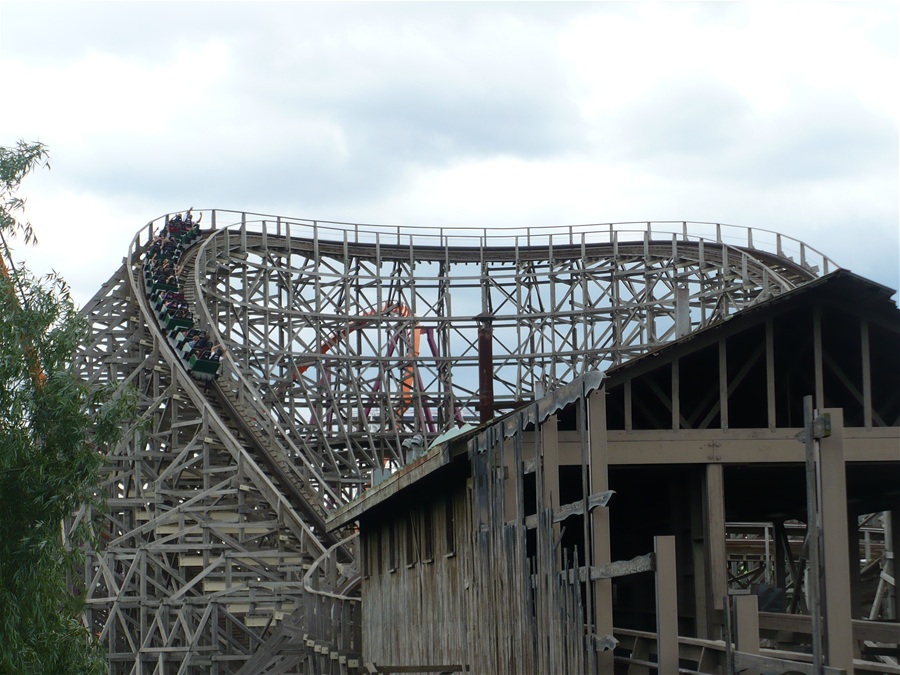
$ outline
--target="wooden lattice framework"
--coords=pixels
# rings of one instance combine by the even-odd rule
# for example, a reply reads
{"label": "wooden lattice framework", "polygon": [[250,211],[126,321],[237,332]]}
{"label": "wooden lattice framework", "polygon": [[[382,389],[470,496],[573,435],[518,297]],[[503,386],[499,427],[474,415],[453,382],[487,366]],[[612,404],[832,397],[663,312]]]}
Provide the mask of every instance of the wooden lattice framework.
{"label": "wooden lattice framework", "polygon": [[82,311],[94,327],[76,364],[87,381],[134,386],[140,397],[140,423],[109,459],[101,492],[109,504],[98,551],[89,552],[85,569],[86,620],[109,649],[112,672],[243,672],[325,671],[324,667],[353,671],[358,650],[355,604],[347,594],[356,581],[353,544],[324,531],[324,517],[364,490],[374,469],[403,465],[406,441],[427,444],[444,431],[478,419],[478,316],[490,318],[493,330],[494,407],[500,412],[530,401],[587,371],[610,367],[835,269],[834,263],[803,243],[771,232],[702,223],[632,223],[509,231],[433,230],[326,223],[214,210],[203,214],[212,227],[185,255],[179,277],[198,322],[227,347],[218,382],[206,391],[190,377],[151,312],[140,274],[141,256],[164,217],[139,230],[122,266]]}

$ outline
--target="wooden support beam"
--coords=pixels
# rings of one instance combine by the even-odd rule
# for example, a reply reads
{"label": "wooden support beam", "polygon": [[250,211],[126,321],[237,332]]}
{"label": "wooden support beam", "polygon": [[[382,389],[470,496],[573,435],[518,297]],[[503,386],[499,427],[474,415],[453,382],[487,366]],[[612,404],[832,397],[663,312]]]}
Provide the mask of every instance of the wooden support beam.
{"label": "wooden support beam", "polygon": [[739,651],[751,654],[760,654],[758,607],[758,597],[749,593],[748,595],[737,595],[733,597],[736,620],[736,646]]}
{"label": "wooden support beam", "polygon": [[724,488],[723,466],[719,464],[708,464],[706,467],[703,500],[704,521],[707,556],[706,595],[707,599],[708,625],[713,626],[715,612],[723,610],[723,599],[727,591],[727,564],[725,534]]}
{"label": "wooden support beam", "polygon": [[675,542],[674,536],[654,536],[654,552],[656,559],[656,607],[658,668],[660,673],[679,673],[678,633],[677,582]]}
{"label": "wooden support beam", "polygon": [[677,431],[682,423],[680,411],[680,360],[676,357],[671,364],[671,407],[672,429]]}
{"label": "wooden support beam", "polygon": [[822,332],[821,318],[822,312],[820,305],[815,305],[813,312],[813,341],[814,351],[815,405],[816,408],[821,408],[825,405],[824,392],[823,357]]}
{"label": "wooden support beam", "polygon": [[[859,403],[865,409],[865,398],[863,393],[859,391],[854,383],[846,374],[837,362],[826,351],[823,355],[824,362]],[[880,426],[888,426],[875,410],[871,411],[872,420]]]}
{"label": "wooden support beam", "polygon": [[[699,428],[704,429],[709,425],[716,414],[721,412],[720,425],[721,429],[728,429],[726,423],[728,414],[727,403],[728,399],[751,371],[755,367],[756,361],[764,355],[765,345],[761,343],[744,362],[738,372],[730,375],[726,372],[727,364],[725,341],[721,340],[719,344],[719,393],[718,398],[700,424]],[[726,404],[724,408],[720,405],[723,400]],[[704,405],[700,405],[697,410],[702,410]],[[727,381],[723,384],[723,377]]]}
{"label": "wooden support beam", "polygon": [[813,432],[815,421],[815,415],[812,397],[808,395],[803,398],[804,422],[804,443],[806,458],[807,537],[809,554],[808,579],[806,586],[806,600],[811,619],[812,636],[811,643],[814,668],[819,672],[824,662],[824,646],[822,593],[823,595],[821,548],[820,488],[819,483],[820,473],[819,446]]}
{"label": "wooden support beam", "polygon": [[[578,579],[582,583],[589,581],[598,581],[602,579],[613,579],[643,572],[653,572],[656,568],[656,556],[652,552],[645,555],[640,555],[629,560],[620,560],[602,565],[593,565],[589,568],[580,566],[577,571]],[[571,570],[563,576],[569,583],[574,583],[576,570]]]}
{"label": "wooden support beam", "polygon": [[[595,494],[609,490],[606,409],[606,390],[605,385],[588,396],[588,435],[590,447],[590,493]],[[590,563],[595,567],[611,562],[610,531],[609,511],[604,508],[596,508],[591,513],[591,552]],[[594,625],[593,633],[599,635],[608,635],[613,633],[612,597],[612,587],[610,579],[601,579],[591,582],[593,589]],[[606,650],[596,654],[598,672],[604,673],[613,672],[613,650]]]}
{"label": "wooden support beam", "polygon": [[765,325],[766,374],[767,408],[767,415],[768,427],[770,431],[774,431],[777,426],[776,413],[776,394],[775,371],[774,336],[774,330],[772,318],[767,318]]}
{"label": "wooden support beam", "polygon": [[[900,576],[900,568],[897,564],[897,560],[900,555],[900,498],[894,498],[893,503],[893,508],[883,513],[885,533],[885,556],[888,561],[886,566],[893,575],[894,583],[890,585],[889,591],[885,600],[886,605],[883,617],[897,620],[900,616],[900,584],[897,583]],[[896,641],[900,644],[900,638]]]}
{"label": "wooden support beam", "polygon": [[843,440],[843,411],[839,409],[827,409],[822,413],[831,417],[831,435],[821,439],[820,448],[821,494],[820,498],[822,527],[825,596],[823,609],[826,620],[827,665],[853,671],[854,644],[852,637],[852,603],[848,533],[848,518],[846,477]]}
{"label": "wooden support beam", "polygon": [[862,318],[860,324],[861,346],[863,402],[863,406],[864,426],[868,429],[872,429],[873,415],[872,395],[871,386],[871,363],[869,333],[869,324],[867,319]]}
{"label": "wooden support beam", "polygon": [[690,289],[685,285],[681,283],[676,283],[674,291],[675,301],[675,318],[676,336],[680,338],[688,334],[691,329],[690,302]]}
{"label": "wooden support beam", "polygon": [[785,673],[796,673],[804,675],[847,675],[848,671],[831,667],[824,667],[821,671],[817,671],[813,664],[805,662],[741,652],[737,651],[733,654],[735,672],[743,673],[749,670],[765,675],[781,675]]}
{"label": "wooden support beam", "polygon": [[714,628],[711,622],[710,600],[707,596],[708,561],[707,542],[704,512],[704,505],[705,467],[700,467],[695,471],[691,472],[691,484],[689,490],[690,512],[690,533],[692,568],[694,581],[693,608],[696,635],[700,638],[709,639],[714,639]]}
{"label": "wooden support beam", "polygon": [[625,381],[623,386],[624,406],[624,426],[626,431],[630,431],[633,429],[632,386],[632,382],[630,379]]}
{"label": "wooden support beam", "polygon": [[718,344],[718,361],[719,393],[720,427],[724,430],[729,429],[728,416],[728,400],[729,392],[728,383],[727,362],[726,339],[721,339]]}
{"label": "wooden support beam", "polygon": [[786,588],[788,575],[796,588],[799,582],[797,571],[787,534],[783,521],[775,521],[773,525],[775,552],[775,587]]}
{"label": "wooden support beam", "polygon": [[[680,422],[684,427],[689,427],[689,422],[681,416],[677,409],[679,398],[677,395],[677,391],[673,394],[674,398],[664,391],[651,379],[644,380],[651,390],[664,404],[670,412],[671,424],[672,429],[678,431]],[[639,400],[635,402],[641,410],[651,419],[655,420],[660,428],[665,420],[658,418],[654,415],[651,407],[647,406],[645,402]],[[673,380],[672,389],[676,389],[677,385],[676,368],[677,360],[673,365]]]}
{"label": "wooden support beam", "polygon": [[[626,561],[617,561],[598,566],[580,567],[578,571],[579,580],[583,583],[589,580],[593,581],[616,578],[649,571],[654,571],[656,567],[656,559],[654,553],[649,553],[642,556],[638,556]],[[574,570],[570,570],[567,576],[568,583],[574,582]]]}
{"label": "wooden support beam", "polygon": [[[853,640],[892,643],[900,643],[900,625],[891,622],[857,619],[853,619],[852,624]],[[809,615],[793,614],[781,612],[759,612],[760,625],[762,630],[771,631],[781,631],[806,635],[811,635],[811,620]]]}
{"label": "wooden support beam", "polygon": [[592,566],[590,572],[590,578],[592,582],[601,579],[609,579],[644,572],[656,570],[657,566],[655,554],[649,553],[642,556],[638,556],[627,561],[617,561],[599,566]]}

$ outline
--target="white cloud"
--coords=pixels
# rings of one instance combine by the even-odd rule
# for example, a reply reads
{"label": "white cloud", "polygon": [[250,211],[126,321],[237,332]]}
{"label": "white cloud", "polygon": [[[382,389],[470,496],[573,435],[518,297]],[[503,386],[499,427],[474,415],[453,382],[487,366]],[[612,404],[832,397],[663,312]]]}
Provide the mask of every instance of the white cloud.
{"label": "white cloud", "polygon": [[224,77],[228,69],[228,49],[220,42],[212,41],[197,47],[181,47],[160,61],[150,64],[102,51],[99,46],[76,60],[61,63],[31,62],[15,57],[3,58],[5,76],[8,85],[23,105],[2,107],[4,125],[27,132],[58,136],[64,141],[83,144],[98,136],[122,134],[154,135],[177,132],[178,125],[199,115],[212,87]]}
{"label": "white cloud", "polygon": [[[321,219],[451,226],[502,227],[655,219],[715,220],[774,229],[804,239],[858,272],[893,286],[898,284],[898,88],[897,5],[882,3],[397,3],[21,3],[5,1],[0,6],[0,68],[17,104],[0,107],[1,144],[38,138],[50,145],[53,171],[25,182],[30,218],[44,241],[28,256],[61,270],[85,299],[117,268],[135,231],[152,217],[189,206],[242,209]],[[59,245],[76,231],[101,242],[89,248]]]}

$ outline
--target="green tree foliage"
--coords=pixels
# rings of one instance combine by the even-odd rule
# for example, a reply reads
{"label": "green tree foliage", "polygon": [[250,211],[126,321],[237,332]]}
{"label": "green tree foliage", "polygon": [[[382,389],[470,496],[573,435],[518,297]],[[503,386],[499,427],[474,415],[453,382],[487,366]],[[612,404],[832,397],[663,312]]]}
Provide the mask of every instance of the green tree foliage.
{"label": "green tree foliage", "polygon": [[62,522],[83,504],[95,503],[103,453],[116,443],[133,407],[130,397],[112,398],[112,391],[91,389],[73,372],[73,356],[89,330],[85,320],[78,315],[65,282],[54,274],[38,280],[21,264],[15,266],[8,244],[15,240],[34,241],[32,227],[19,219],[25,203],[16,193],[22,180],[32,170],[47,164],[47,149],[43,144],[19,142],[14,148],[0,148],[0,392],[0,673],[86,673],[106,671],[105,658],[99,643],[79,618],[82,605],[78,589],[70,581],[83,557],[81,546],[90,542],[90,522],[64,539]]}

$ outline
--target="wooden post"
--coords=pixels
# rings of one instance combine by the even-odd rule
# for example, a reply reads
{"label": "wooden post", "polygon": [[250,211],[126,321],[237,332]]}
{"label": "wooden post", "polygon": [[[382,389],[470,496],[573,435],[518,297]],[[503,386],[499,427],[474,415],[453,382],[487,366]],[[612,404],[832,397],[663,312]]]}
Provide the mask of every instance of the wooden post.
{"label": "wooden post", "polygon": [[813,664],[815,672],[821,672],[823,665],[823,632],[822,597],[821,534],[819,488],[818,482],[819,472],[818,443],[813,435],[814,413],[812,397],[807,395],[803,399],[804,419],[804,438],[806,462],[807,530],[808,547],[809,551],[808,581],[806,589],[806,597],[811,619],[811,634]]}
{"label": "wooden post", "polygon": [[[606,385],[593,392],[588,399],[588,416],[590,448],[590,493],[594,494],[609,489],[608,472],[608,457],[606,415]],[[597,566],[611,561],[609,510],[605,508],[595,508],[590,515],[592,533],[591,544],[591,564]],[[594,633],[600,637],[613,634],[612,591],[611,579],[591,581],[593,588],[593,601],[595,620]],[[613,654],[612,649],[597,653],[597,667],[599,673],[613,673]]]}
{"label": "wooden post", "polygon": [[773,323],[771,318],[766,320],[765,329],[766,351],[766,372],[767,394],[767,410],[768,430],[773,431],[777,428],[776,415],[776,397],[775,374],[774,333]]}
{"label": "wooden post", "polygon": [[492,419],[494,402],[493,383],[493,366],[492,345],[493,341],[492,318],[488,313],[484,313],[475,318],[479,321],[478,336],[479,403],[479,422],[484,424]]}
{"label": "wooden post", "polygon": [[861,337],[862,383],[864,425],[866,429],[872,429],[872,402],[871,379],[871,365],[869,335],[869,328],[868,319],[862,318],[860,326]]}
{"label": "wooden post", "polygon": [[[756,655],[760,654],[759,633],[758,598],[754,595],[739,595],[733,597],[736,617],[736,644],[737,650],[744,653]],[[752,671],[742,671],[742,675],[753,675]]]}
{"label": "wooden post", "polygon": [[790,557],[789,543],[784,526],[784,521],[778,520],[773,522],[774,544],[774,585],[779,588],[785,589],[787,585],[788,566],[790,565]]}
{"label": "wooden post", "polygon": [[816,305],[813,310],[813,329],[815,400],[815,405],[817,408],[824,405],[824,384],[823,361],[822,328],[821,316],[822,312],[820,305]]}
{"label": "wooden post", "polygon": [[690,290],[686,285],[678,284],[675,289],[675,312],[676,334],[678,338],[685,336],[690,332],[691,328],[690,303]]}
{"label": "wooden post", "polygon": [[721,338],[718,344],[718,364],[719,386],[720,416],[720,428],[726,431],[729,427],[728,416],[728,383],[726,343],[725,338]]}
{"label": "wooden post", "polygon": [[679,664],[678,653],[678,627],[677,586],[675,540],[674,536],[655,536],[654,541],[654,548],[656,559],[656,610],[657,632],[657,660],[659,673],[678,673]]}
{"label": "wooden post", "polygon": [[671,370],[671,399],[672,403],[671,410],[671,426],[673,431],[678,431],[680,427],[680,359],[673,359]]}
{"label": "wooden post", "polygon": [[710,621],[712,612],[710,610],[711,598],[707,597],[708,586],[706,582],[709,572],[707,568],[708,548],[707,544],[705,510],[705,487],[706,481],[705,466],[699,466],[696,474],[691,477],[690,496],[690,516],[691,550],[693,570],[695,634],[698,638],[715,639],[713,634],[714,628]]}
{"label": "wooden post", "polygon": [[715,613],[724,609],[723,599],[727,592],[727,560],[726,556],[723,465],[719,464],[707,464],[706,468],[703,512],[704,510],[705,542],[707,553],[706,577],[704,581],[706,584],[708,638],[716,639],[714,624]]}
{"label": "wooden post", "polygon": [[629,379],[624,382],[623,388],[624,398],[624,422],[625,430],[629,431],[633,430],[633,419],[632,396],[632,381]]}
{"label": "wooden post", "polygon": [[900,568],[897,564],[897,557],[900,553],[900,499],[894,499],[894,508],[883,513],[884,523],[884,539],[885,571],[893,576],[895,584],[891,586],[885,599],[885,604],[884,618],[890,620],[897,620],[900,616],[900,586],[897,582]]}
{"label": "wooden post", "polygon": [[853,674],[852,601],[850,577],[850,554],[849,550],[846,478],[843,443],[843,411],[839,409],[828,409],[822,412],[831,417],[831,435],[820,440],[821,508],[825,591],[824,614],[826,618],[826,632],[827,666],[843,669]]}
{"label": "wooden post", "polygon": [[[859,543],[862,538],[865,543],[865,557],[867,564],[871,554],[868,534],[861,532],[859,514],[853,510],[848,510],[847,516],[848,568],[850,576],[849,581],[851,592],[851,608],[859,608],[863,606],[863,592],[860,564]],[[861,652],[858,648],[859,643],[854,641],[854,658],[861,658]],[[850,618],[860,618],[854,616]]]}

